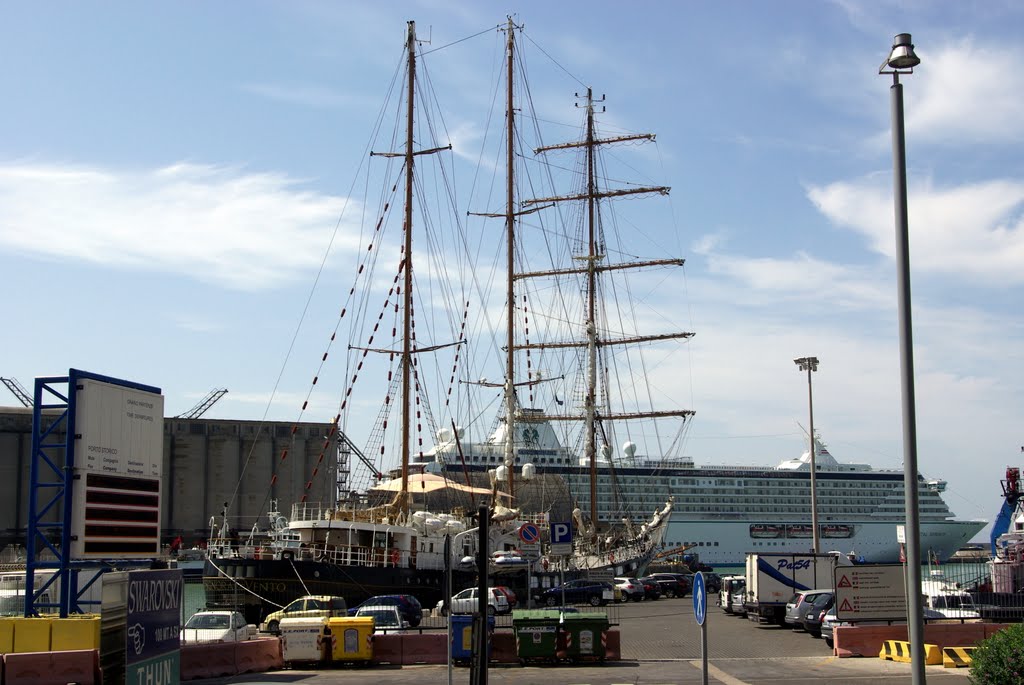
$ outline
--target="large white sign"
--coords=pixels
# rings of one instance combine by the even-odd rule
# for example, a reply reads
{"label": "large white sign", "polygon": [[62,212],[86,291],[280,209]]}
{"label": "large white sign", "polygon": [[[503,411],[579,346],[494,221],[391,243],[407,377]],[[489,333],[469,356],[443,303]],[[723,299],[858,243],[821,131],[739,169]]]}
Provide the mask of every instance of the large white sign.
{"label": "large white sign", "polygon": [[907,611],[904,573],[902,565],[866,564],[868,565],[838,566],[834,569],[836,618],[843,621],[874,620],[893,620],[906,619]]}
{"label": "large white sign", "polygon": [[81,438],[76,448],[76,467],[89,471],[140,477],[161,477],[163,450],[163,395],[84,378],[77,392],[75,430]]}
{"label": "large white sign", "polygon": [[163,452],[163,397],[156,388],[149,390],[126,381],[79,378],[72,392],[75,424],[73,502],[71,554],[73,559],[152,558],[160,553]]}

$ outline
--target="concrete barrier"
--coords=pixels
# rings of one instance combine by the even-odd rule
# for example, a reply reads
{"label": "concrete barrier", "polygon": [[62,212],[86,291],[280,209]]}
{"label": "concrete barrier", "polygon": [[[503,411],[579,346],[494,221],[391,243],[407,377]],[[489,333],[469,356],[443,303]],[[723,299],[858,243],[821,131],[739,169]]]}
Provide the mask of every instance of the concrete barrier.
{"label": "concrete barrier", "polygon": [[76,650],[61,652],[13,653],[4,656],[4,685],[65,685],[69,683],[77,683],[81,685],[98,685],[102,682],[99,667],[98,654],[97,650]]}
{"label": "concrete barrier", "polygon": [[[873,657],[879,654],[886,639],[908,641],[907,625],[903,624],[894,625],[861,625],[837,626],[834,631],[834,655],[840,657],[869,656]],[[960,623],[948,623],[946,624],[926,624],[924,638],[927,644],[936,644],[939,648],[947,646],[972,646],[1012,624]]]}
{"label": "concrete barrier", "polygon": [[[910,663],[913,657],[910,644],[909,642],[897,640],[886,640],[883,644],[878,655],[882,659],[906,663]],[[924,643],[924,647],[925,665],[937,665],[942,663],[942,653],[940,649],[937,645]]]}
{"label": "concrete barrier", "polygon": [[402,657],[403,635],[385,634],[373,635],[373,649],[372,664],[386,663],[396,665],[402,665]]}
{"label": "concrete barrier", "polygon": [[283,654],[280,639],[273,636],[273,638],[261,638],[235,643],[235,665],[237,674],[247,673],[262,672],[283,668]]}
{"label": "concrete barrier", "polygon": [[447,633],[438,633],[412,633],[400,635],[401,641],[401,663],[405,665],[422,664],[441,664],[447,662]]}
{"label": "concrete barrier", "polygon": [[972,661],[972,654],[976,647],[942,647],[942,654],[943,656],[942,663],[945,668],[955,668],[971,666]]}
{"label": "concrete barrier", "polygon": [[187,680],[237,675],[235,654],[236,648],[235,643],[183,644],[180,651],[180,680]]}

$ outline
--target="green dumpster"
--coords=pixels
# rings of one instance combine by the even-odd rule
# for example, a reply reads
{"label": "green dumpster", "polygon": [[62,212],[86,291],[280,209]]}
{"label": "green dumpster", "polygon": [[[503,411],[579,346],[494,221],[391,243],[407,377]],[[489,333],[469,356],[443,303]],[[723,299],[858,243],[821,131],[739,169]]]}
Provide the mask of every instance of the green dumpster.
{"label": "green dumpster", "polygon": [[610,626],[607,613],[603,612],[564,613],[560,626],[559,641],[556,651],[558,658],[576,661],[591,659],[603,662],[605,658],[607,638],[607,633]]}
{"label": "green dumpster", "polygon": [[517,656],[522,664],[530,661],[553,661],[557,660],[556,654],[558,639],[559,625],[562,615],[558,610],[513,610],[513,629],[516,641]]}

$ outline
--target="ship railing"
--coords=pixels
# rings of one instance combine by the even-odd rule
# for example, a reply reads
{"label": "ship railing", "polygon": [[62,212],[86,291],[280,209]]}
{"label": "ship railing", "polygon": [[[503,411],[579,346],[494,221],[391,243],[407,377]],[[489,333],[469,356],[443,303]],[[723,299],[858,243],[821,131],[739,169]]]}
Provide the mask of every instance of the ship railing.
{"label": "ship railing", "polygon": [[301,560],[325,562],[341,566],[377,567],[382,568],[415,566],[415,555],[403,550],[372,547],[357,545],[334,544],[322,545],[304,546],[299,549],[296,558]]}

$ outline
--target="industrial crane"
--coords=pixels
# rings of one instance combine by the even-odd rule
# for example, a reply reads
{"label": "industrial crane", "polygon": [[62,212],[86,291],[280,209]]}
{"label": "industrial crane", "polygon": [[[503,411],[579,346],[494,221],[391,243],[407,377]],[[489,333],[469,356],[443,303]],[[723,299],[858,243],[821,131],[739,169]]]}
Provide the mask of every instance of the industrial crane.
{"label": "industrial crane", "polygon": [[226,389],[214,389],[196,405],[188,411],[175,417],[173,418],[198,419],[229,391]]}
{"label": "industrial crane", "polygon": [[23,406],[30,408],[32,408],[34,404],[32,397],[22,385],[15,378],[6,378],[0,377],[0,381],[16,396]]}

